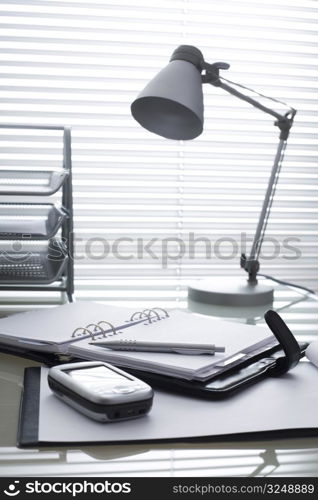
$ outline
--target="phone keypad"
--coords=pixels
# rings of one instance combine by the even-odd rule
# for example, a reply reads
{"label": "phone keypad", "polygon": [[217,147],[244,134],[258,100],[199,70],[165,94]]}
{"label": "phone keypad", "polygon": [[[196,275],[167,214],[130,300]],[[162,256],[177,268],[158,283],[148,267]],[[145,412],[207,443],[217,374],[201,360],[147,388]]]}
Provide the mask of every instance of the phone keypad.
{"label": "phone keypad", "polygon": [[123,394],[127,394],[135,392],[137,390],[136,386],[128,385],[121,385],[113,388],[113,392],[116,393]]}
{"label": "phone keypad", "polygon": [[98,394],[99,395],[107,395],[112,394],[112,390],[106,389],[105,388],[103,385],[97,385],[92,388],[94,392]]}
{"label": "phone keypad", "polygon": [[129,394],[146,388],[143,385],[139,384],[130,385],[118,385],[112,388],[113,389],[107,388],[102,384],[97,384],[91,388],[93,391],[100,396],[105,396],[113,394]]}

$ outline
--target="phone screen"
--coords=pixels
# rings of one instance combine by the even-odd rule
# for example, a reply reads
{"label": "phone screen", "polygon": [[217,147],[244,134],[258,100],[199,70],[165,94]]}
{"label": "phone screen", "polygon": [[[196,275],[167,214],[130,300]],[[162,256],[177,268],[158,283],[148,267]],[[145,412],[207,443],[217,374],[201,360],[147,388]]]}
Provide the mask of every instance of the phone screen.
{"label": "phone screen", "polygon": [[129,380],[131,379],[112,370],[102,365],[99,366],[88,368],[69,370],[66,372],[77,382],[83,386],[88,389],[95,387],[102,384],[105,389],[108,387],[112,387],[118,383]]}

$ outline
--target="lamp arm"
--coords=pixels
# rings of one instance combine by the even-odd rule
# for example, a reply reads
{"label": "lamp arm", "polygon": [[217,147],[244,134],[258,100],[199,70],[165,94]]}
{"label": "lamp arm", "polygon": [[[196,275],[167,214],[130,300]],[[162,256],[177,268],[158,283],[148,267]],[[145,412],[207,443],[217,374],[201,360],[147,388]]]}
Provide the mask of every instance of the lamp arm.
{"label": "lamp arm", "polygon": [[[214,86],[219,87],[238,98],[248,103],[266,113],[274,117],[279,121],[293,120],[296,113],[295,109],[290,107],[286,114],[282,114],[266,106],[265,106],[255,99],[241,92],[227,83],[222,80],[220,76],[220,70],[229,69],[230,65],[228,63],[218,62],[210,64],[205,61],[201,62],[201,70],[205,71],[205,73],[201,75],[202,83],[208,83]],[[286,104],[285,103],[259,93],[240,84],[236,84],[235,82],[230,82],[254,93],[260,96],[282,104]]]}
{"label": "lamp arm", "polygon": [[211,72],[211,66],[206,64],[206,74],[202,76],[203,83],[208,83],[220,87],[229,93],[240,99],[245,101],[264,112],[276,118],[275,124],[280,130],[279,141],[274,162],[268,184],[254,237],[249,258],[243,253],[241,257],[241,266],[248,274],[248,282],[251,284],[257,284],[257,276],[260,266],[258,259],[263,241],[274,197],[285,149],[286,149],[289,132],[292,126],[296,110],[292,108],[284,115],[277,112],[246,95],[222,81],[219,77],[219,63],[217,63]]}
{"label": "lamp arm", "polygon": [[257,284],[257,275],[260,265],[258,260],[265,233],[274,197],[284,154],[287,143],[287,139],[280,139],[278,145],[276,154],[264,199],[258,222],[251,249],[250,256],[248,257],[243,253],[241,257],[241,266],[248,274],[248,282],[251,284]]}
{"label": "lamp arm", "polygon": [[220,87],[229,93],[247,102],[253,106],[268,114],[269,114],[279,120],[284,120],[286,117],[266,106],[265,106],[254,99],[242,93],[236,89],[225,83],[221,81],[220,82],[217,86]]}

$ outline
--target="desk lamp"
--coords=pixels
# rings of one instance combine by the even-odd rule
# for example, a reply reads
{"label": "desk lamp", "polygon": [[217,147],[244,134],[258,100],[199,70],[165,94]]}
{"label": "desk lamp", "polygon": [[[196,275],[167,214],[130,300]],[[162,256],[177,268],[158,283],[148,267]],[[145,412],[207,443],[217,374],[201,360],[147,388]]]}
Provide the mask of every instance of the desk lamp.
{"label": "desk lamp", "polygon": [[[265,106],[258,101],[246,95],[229,85],[230,81],[220,76],[220,70],[229,70],[230,64],[222,62],[207,63],[200,50],[193,46],[181,45],[173,52],[169,64],[156,75],[141,92],[131,105],[131,112],[136,121],[147,130],[163,137],[176,140],[187,140],[194,139],[203,132],[203,96],[202,85],[207,83],[220,88],[275,118],[274,124],[279,130],[279,142],[251,249],[249,257],[242,253],[240,265],[248,274],[248,279],[237,283],[233,280],[225,278],[221,280],[211,279],[200,280],[188,287],[188,295],[191,300],[216,305],[239,306],[257,306],[271,303],[273,299],[273,289],[258,283],[257,276],[260,266],[258,260],[270,212],[287,141],[296,111],[291,107],[286,114],[281,114]],[[262,95],[257,92],[251,91],[259,96],[284,104],[280,101]],[[252,90],[241,85],[233,83],[246,90]]]}

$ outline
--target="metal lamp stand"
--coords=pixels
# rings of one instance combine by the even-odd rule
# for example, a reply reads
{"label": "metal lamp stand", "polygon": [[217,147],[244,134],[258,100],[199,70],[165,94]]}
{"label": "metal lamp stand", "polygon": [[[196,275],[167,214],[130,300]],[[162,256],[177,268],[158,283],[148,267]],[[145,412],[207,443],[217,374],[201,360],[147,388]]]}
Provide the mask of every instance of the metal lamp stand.
{"label": "metal lamp stand", "polygon": [[239,306],[244,307],[270,304],[273,300],[273,288],[258,284],[257,275],[260,268],[259,257],[272,204],[290,129],[291,129],[296,110],[292,109],[283,115],[265,106],[222,81],[219,76],[219,69],[228,69],[229,65],[225,63],[216,63],[211,65],[204,62],[205,73],[202,77],[202,81],[222,88],[229,93],[247,102],[266,113],[276,118],[275,125],[280,129],[279,143],[262,207],[250,254],[249,256],[242,254],[240,263],[242,268],[248,273],[248,280],[234,280],[227,277],[199,280],[188,287],[188,298],[193,301],[212,305]]}

